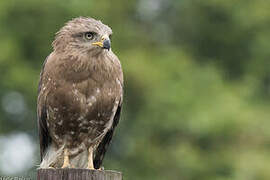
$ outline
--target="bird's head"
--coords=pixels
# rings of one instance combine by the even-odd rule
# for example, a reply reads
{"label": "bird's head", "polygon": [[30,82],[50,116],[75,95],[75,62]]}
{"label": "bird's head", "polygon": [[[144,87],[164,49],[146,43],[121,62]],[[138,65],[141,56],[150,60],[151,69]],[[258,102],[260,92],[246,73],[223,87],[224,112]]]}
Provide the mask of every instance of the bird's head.
{"label": "bird's head", "polygon": [[111,47],[111,43],[110,38],[112,34],[111,28],[99,21],[92,18],[80,17],[70,20],[72,21],[67,22],[65,26],[61,28],[59,32],[56,35],[53,45],[54,50],[59,52],[70,53],[76,52],[81,53],[95,53],[110,51]]}

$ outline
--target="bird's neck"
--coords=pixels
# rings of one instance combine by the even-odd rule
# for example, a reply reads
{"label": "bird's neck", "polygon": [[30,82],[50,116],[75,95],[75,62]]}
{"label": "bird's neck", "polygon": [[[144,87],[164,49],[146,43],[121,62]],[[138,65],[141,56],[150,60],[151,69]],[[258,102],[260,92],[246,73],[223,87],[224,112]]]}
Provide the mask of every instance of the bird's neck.
{"label": "bird's neck", "polygon": [[94,54],[90,55],[86,53],[77,53],[73,52],[63,53],[59,54],[59,52],[55,52],[57,56],[57,57],[61,57],[61,59],[57,59],[58,63],[57,62],[58,66],[63,74],[59,76],[61,76],[65,78],[63,79],[74,81],[81,81],[90,77],[95,79],[97,77],[101,78],[104,77],[104,81],[106,79],[110,79],[110,78],[115,70],[116,67],[114,63],[113,56],[112,52],[107,51],[105,51],[98,54]]}

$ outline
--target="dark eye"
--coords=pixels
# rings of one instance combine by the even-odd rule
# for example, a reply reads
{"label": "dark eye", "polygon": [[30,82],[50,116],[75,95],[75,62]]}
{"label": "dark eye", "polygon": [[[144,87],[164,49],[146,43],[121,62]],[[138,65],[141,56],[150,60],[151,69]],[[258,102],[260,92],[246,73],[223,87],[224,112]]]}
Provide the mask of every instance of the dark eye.
{"label": "dark eye", "polygon": [[88,40],[92,40],[94,36],[94,33],[92,32],[86,32],[85,34],[85,38]]}

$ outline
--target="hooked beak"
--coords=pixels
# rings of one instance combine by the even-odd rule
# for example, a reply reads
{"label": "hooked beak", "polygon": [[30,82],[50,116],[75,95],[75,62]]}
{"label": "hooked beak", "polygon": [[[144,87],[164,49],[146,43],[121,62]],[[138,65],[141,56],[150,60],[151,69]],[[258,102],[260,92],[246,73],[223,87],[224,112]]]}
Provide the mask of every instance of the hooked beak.
{"label": "hooked beak", "polygon": [[96,45],[102,47],[104,49],[110,50],[111,47],[111,43],[109,38],[104,36],[100,39],[102,40],[97,42],[92,43],[92,45]]}

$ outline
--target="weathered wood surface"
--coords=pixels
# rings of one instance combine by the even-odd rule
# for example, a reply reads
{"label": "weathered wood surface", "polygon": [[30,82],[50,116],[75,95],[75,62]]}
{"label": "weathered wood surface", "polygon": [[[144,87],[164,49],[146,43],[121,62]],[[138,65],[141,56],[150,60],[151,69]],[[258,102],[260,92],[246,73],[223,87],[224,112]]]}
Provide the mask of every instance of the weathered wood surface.
{"label": "weathered wood surface", "polygon": [[122,180],[122,173],[114,171],[106,170],[99,170],[79,169],[75,169],[71,168],[69,169],[38,169],[37,176],[37,180]]}

